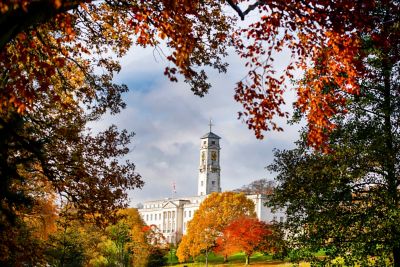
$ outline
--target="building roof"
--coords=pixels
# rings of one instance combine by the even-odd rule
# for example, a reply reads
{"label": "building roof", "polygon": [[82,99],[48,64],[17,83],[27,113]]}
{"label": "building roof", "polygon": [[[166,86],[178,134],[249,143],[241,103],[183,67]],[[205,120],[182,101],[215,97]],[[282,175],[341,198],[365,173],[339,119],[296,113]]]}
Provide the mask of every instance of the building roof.
{"label": "building roof", "polygon": [[216,139],[221,139],[221,137],[220,137],[215,134],[211,132],[208,133],[201,137],[201,139],[211,138]]}

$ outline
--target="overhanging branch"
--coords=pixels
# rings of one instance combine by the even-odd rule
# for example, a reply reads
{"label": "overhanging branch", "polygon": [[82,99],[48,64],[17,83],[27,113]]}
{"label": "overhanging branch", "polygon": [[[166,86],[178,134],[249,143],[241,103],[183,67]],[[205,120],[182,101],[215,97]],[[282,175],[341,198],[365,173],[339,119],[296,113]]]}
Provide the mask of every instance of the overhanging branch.
{"label": "overhanging branch", "polygon": [[244,11],[242,11],[238,5],[232,0],[227,0],[228,4],[235,10],[241,19],[242,20],[244,20],[245,16],[249,14],[249,13],[260,5],[262,1],[257,1],[253,4],[249,5],[247,9]]}
{"label": "overhanging branch", "polygon": [[92,0],[69,0],[63,1],[61,7],[56,7],[51,1],[47,0],[39,0],[35,1],[32,1],[25,9],[21,7],[14,9],[9,9],[11,10],[0,15],[0,50],[19,33],[31,27],[48,21],[56,15],[60,13],[66,12],[72,9],[77,8],[80,3],[89,2]]}

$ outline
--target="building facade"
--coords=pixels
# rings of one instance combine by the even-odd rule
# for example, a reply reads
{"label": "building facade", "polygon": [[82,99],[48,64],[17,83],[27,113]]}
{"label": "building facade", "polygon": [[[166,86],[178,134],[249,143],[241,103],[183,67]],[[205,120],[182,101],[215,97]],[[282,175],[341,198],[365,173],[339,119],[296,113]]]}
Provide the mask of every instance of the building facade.
{"label": "building facade", "polygon": [[[161,231],[169,243],[178,243],[186,232],[188,223],[193,217],[195,212],[199,207],[201,203],[210,193],[217,192],[221,192],[220,143],[220,137],[211,132],[211,125],[210,132],[201,137],[200,152],[198,183],[198,196],[178,198],[169,198],[145,202],[139,212],[141,216],[147,225],[156,225]],[[259,194],[255,195],[247,195],[247,197],[253,201],[255,205],[255,209],[258,219],[269,223],[274,221],[281,222],[285,220],[285,213],[282,211],[272,212],[271,209],[265,206],[266,200],[265,196]]]}

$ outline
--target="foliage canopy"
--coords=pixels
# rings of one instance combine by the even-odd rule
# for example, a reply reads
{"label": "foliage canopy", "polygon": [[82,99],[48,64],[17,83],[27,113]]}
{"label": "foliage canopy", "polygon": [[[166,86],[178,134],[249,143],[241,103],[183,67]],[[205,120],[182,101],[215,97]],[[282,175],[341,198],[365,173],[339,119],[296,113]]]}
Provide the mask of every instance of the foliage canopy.
{"label": "foliage canopy", "polygon": [[268,241],[268,236],[272,236],[272,231],[268,228],[271,228],[264,222],[260,221],[256,218],[252,217],[242,216],[230,222],[225,228],[222,235],[217,238],[216,243],[217,244],[215,250],[224,255],[230,255],[236,252],[244,252],[246,256],[246,265],[250,263],[250,256],[256,251],[267,251],[269,245],[267,239]]}
{"label": "foliage canopy", "polygon": [[[328,135],[336,126],[334,119],[337,114],[347,114],[347,98],[360,93],[360,78],[369,73],[365,63],[369,56],[363,48],[363,41],[367,36],[371,45],[384,52],[392,63],[398,62],[397,50],[399,37],[399,1],[331,1],[319,0],[291,1],[231,0],[209,1],[165,0],[142,1],[124,0],[95,3],[89,0],[75,1],[64,0],[14,1],[2,0],[0,6],[3,17],[1,24],[1,57],[4,67],[14,69],[10,77],[18,77],[25,62],[40,68],[24,68],[26,74],[5,86],[1,96],[3,105],[12,104],[22,111],[29,107],[36,98],[36,93],[41,90],[51,92],[56,101],[62,95],[49,78],[54,74],[56,78],[64,75],[55,70],[65,65],[76,66],[80,72],[87,73],[87,67],[98,65],[116,70],[118,64],[107,64],[104,58],[97,60],[89,55],[105,53],[109,49],[122,56],[132,44],[157,47],[163,41],[172,51],[165,56],[174,66],[166,68],[165,73],[174,82],[179,72],[189,84],[196,94],[203,95],[209,88],[203,66],[210,66],[220,71],[227,70],[222,58],[226,53],[226,45],[233,45],[240,56],[246,60],[249,71],[245,79],[238,81],[235,99],[243,105],[243,111],[239,113],[258,138],[263,138],[263,131],[282,129],[275,121],[276,117],[289,115],[281,109],[285,101],[283,94],[287,89],[288,81],[294,77],[296,71],[302,70],[306,78],[297,82],[294,87],[299,97],[294,104],[306,117],[308,124],[308,144],[317,148],[327,144]],[[260,12],[259,20],[241,29],[236,29],[233,24],[236,18],[224,10],[225,6],[230,6],[242,20],[251,12]],[[272,62],[278,53],[288,53],[291,58],[280,74]],[[12,49],[16,45],[22,57],[12,57]],[[14,27],[6,26],[16,22]]]}
{"label": "foliage canopy", "polygon": [[189,256],[194,257],[205,252],[207,260],[208,253],[212,251],[216,244],[216,239],[220,236],[227,225],[232,221],[242,216],[251,216],[255,218],[254,203],[243,194],[241,194],[230,192],[224,192],[222,193],[212,193],[202,202],[199,208],[195,213],[193,218],[188,224],[186,234],[183,238],[178,248],[177,253],[178,258],[180,261],[184,261],[188,259]]}

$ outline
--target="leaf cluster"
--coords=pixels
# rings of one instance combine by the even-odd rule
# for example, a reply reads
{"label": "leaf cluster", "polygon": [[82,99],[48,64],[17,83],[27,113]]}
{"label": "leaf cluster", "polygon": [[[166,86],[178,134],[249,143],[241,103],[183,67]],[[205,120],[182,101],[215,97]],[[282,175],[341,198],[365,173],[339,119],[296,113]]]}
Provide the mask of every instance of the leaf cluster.
{"label": "leaf cluster", "polygon": [[189,222],[186,235],[182,239],[177,251],[177,255],[180,261],[184,261],[188,259],[189,256],[194,257],[204,252],[207,254],[215,247],[217,238],[222,235],[223,231],[228,224],[234,220],[242,216],[248,216],[255,217],[254,204],[251,200],[247,199],[245,195],[241,193],[226,192],[222,193],[212,193],[202,202],[199,208],[195,213],[193,219]]}
{"label": "leaf cluster", "polygon": [[[290,83],[299,72],[304,75],[304,79],[295,81],[293,86],[297,96],[294,106],[298,114],[305,118],[308,124],[307,134],[308,146],[327,151],[329,136],[337,126],[334,118],[347,114],[349,100],[355,95],[359,94],[362,86],[360,82],[369,72],[366,62],[372,57],[364,48],[364,39],[368,35],[370,45],[390,56],[388,60],[393,63],[398,63],[399,17],[399,8],[398,1],[323,1],[315,0],[297,1],[259,1],[249,6],[259,11],[261,19],[236,32],[235,46],[240,56],[246,60],[246,65],[249,69],[248,75],[237,83],[235,99],[243,105],[243,111],[239,113],[239,117],[245,120],[249,128],[253,130],[258,138],[263,138],[263,131],[281,130],[275,119],[290,116],[282,107],[285,102],[284,94],[288,91]],[[284,62],[283,70],[277,69],[274,60],[280,54],[289,56],[288,63]],[[230,1],[233,6],[240,10],[237,4],[248,3],[252,1],[240,1],[235,4]]]}

